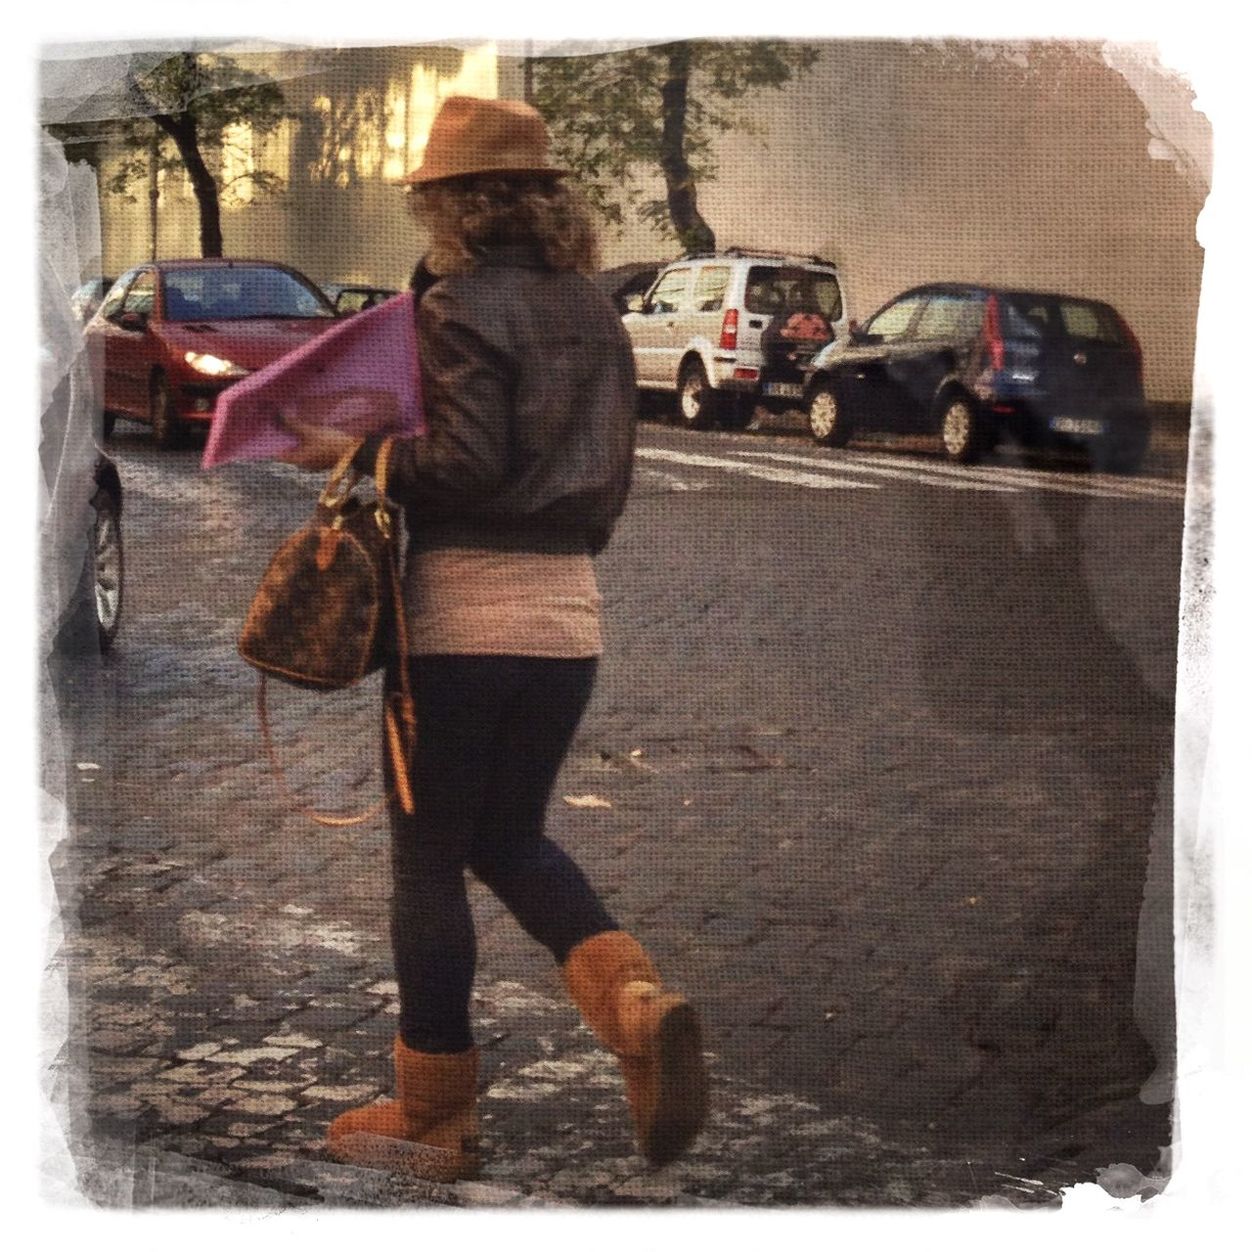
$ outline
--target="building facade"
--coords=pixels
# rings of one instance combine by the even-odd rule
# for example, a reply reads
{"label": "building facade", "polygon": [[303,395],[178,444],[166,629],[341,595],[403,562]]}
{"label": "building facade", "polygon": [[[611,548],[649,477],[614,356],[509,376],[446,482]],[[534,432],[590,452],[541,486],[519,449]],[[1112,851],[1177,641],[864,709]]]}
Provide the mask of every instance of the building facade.
{"label": "building facade", "polygon": [[[421,243],[396,181],[421,160],[431,122],[443,98],[452,93],[494,97],[513,88],[511,67],[502,68],[493,43],[462,50],[451,48],[296,49],[234,56],[246,69],[279,82],[291,117],[263,140],[240,125],[224,137],[219,175],[225,255],[278,259],[323,282],[349,282],[398,287],[406,284]],[[106,192],[101,199],[103,269],[116,274],[147,257],[197,256],[199,252],[199,214],[190,182],[180,171],[160,175],[155,214],[151,210],[147,186],[134,184],[126,197]],[[282,180],[278,191],[257,190],[248,174],[260,168]],[[121,157],[115,152],[102,162],[101,182],[106,184]]]}
{"label": "building facade", "polygon": [[[1208,175],[1204,155],[1190,164],[1168,138],[1174,128],[1196,119],[1185,83],[1176,83],[1155,112],[1098,45],[986,45],[877,41],[828,41],[812,69],[783,88],[744,97],[744,126],[716,140],[717,177],[700,188],[700,207],[722,244],[814,253],[836,259],[843,269],[851,313],[862,320],[907,285],[944,279],[1055,290],[1108,300],[1126,316],[1144,346],[1146,388],[1153,400],[1180,403],[1189,400],[1202,260],[1195,229]],[[264,143],[242,133],[229,136],[222,167],[225,252],[283,260],[318,280],[402,286],[422,245],[393,180],[419,161],[437,104],[448,94],[522,97],[525,64],[487,42],[462,50],[430,47],[272,50],[252,56],[254,68],[281,81],[293,118]],[[130,202],[109,194],[102,198],[103,268],[113,274],[151,255],[196,255],[197,207],[185,178],[173,173],[160,185],[155,235],[144,189]],[[672,256],[677,246],[640,221],[604,237],[604,265]],[[285,188],[277,194],[253,192],[246,174],[259,166],[278,174]]]}

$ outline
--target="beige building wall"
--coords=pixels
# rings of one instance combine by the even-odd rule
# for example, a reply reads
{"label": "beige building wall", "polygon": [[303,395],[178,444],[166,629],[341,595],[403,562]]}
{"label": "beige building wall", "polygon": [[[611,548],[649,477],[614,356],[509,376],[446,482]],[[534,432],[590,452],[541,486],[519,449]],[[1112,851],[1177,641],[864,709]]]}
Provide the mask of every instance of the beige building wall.
{"label": "beige building wall", "polygon": [[[841,263],[852,314],[863,321],[891,296],[914,284],[945,279],[1052,289],[1107,300],[1124,314],[1143,344],[1148,394],[1159,401],[1189,400],[1202,260],[1194,229],[1202,200],[1172,160],[1151,156],[1164,147],[1152,134],[1146,109],[1119,73],[1104,64],[1098,47],[1053,44],[1020,62],[1009,48],[978,52],[968,43],[949,55],[932,45],[894,41],[848,41],[824,43],[818,65],[788,88],[750,96],[749,119],[755,133],[736,132],[717,141],[719,176],[700,190],[700,205],[720,244],[813,252]],[[640,223],[606,246],[606,264],[672,255],[675,248]],[[1180,89],[1172,107],[1190,112],[1190,94]]]}
{"label": "beige building wall", "polygon": [[[825,42],[814,70],[781,91],[756,93],[745,100],[748,127],[716,141],[719,177],[700,189],[700,203],[721,244],[815,252],[841,263],[852,315],[864,319],[894,293],[919,282],[948,279],[1055,289],[1108,300],[1122,311],[1144,344],[1146,384],[1153,399],[1180,403],[1189,398],[1202,253],[1194,238],[1200,193],[1161,151],[1142,102],[1094,46],[1048,45],[1023,58],[1010,49],[881,41]],[[297,119],[253,158],[287,178],[286,192],[223,207],[226,252],[286,261],[321,281],[358,281],[397,287],[406,282],[422,243],[396,189],[384,180],[416,162],[437,102],[448,93],[521,96],[522,68],[487,44],[467,51],[413,47],[270,53],[257,65],[280,76]],[[140,188],[137,204],[106,197],[103,206],[105,266],[115,273],[152,253],[147,203]],[[163,189],[156,251],[163,257],[198,253],[198,218],[184,179],[174,176]],[[637,221],[604,241],[604,264],[672,256],[676,247]],[[1175,107],[1190,110],[1188,94],[1180,90]]]}
{"label": "beige building wall", "polygon": [[[421,249],[421,238],[404,205],[402,190],[391,182],[419,163],[431,120],[444,96],[459,93],[491,97],[500,94],[501,72],[494,45],[486,44],[464,51],[447,48],[361,48],[331,51],[308,49],[235,58],[249,68],[279,80],[293,118],[265,143],[251,143],[246,133],[227,146],[223,181],[245,173],[249,163],[278,174],[286,185],[281,193],[251,193],[247,178],[238,178],[221,196],[225,255],[266,258],[292,265],[318,282],[351,282],[404,287]],[[104,272],[119,273],[154,254],[147,187],[133,187],[134,203],[106,193],[102,203]],[[177,172],[161,180],[155,255],[166,258],[199,256],[199,215],[188,179]]]}

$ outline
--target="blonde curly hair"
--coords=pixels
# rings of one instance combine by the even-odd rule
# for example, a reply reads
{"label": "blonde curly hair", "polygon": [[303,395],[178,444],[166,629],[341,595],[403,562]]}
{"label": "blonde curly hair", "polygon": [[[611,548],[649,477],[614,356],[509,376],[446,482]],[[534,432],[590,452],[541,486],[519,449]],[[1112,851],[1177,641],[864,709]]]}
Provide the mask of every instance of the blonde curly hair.
{"label": "blonde curly hair", "polygon": [[590,211],[583,197],[562,178],[546,175],[520,174],[476,174],[417,185],[409,199],[413,214],[431,237],[425,263],[435,274],[459,273],[477,263],[482,245],[530,243],[539,247],[549,267],[591,275],[599,267],[598,242]]}

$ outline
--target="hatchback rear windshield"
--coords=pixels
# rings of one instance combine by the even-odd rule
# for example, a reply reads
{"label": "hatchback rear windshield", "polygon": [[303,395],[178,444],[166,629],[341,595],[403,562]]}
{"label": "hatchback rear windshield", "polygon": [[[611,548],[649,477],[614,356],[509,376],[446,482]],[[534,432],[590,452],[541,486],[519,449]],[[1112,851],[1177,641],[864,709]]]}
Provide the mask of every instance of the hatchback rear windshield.
{"label": "hatchback rear windshield", "polygon": [[333,318],[336,314],[324,297],[286,270],[256,266],[204,267],[164,271],[165,319],[171,321],[231,320],[258,318]]}
{"label": "hatchback rear windshield", "polygon": [[1129,346],[1122,323],[1108,306],[1094,302],[1015,293],[1003,297],[1005,313],[1005,333],[1012,337],[1054,337],[1100,343],[1116,346]]}
{"label": "hatchback rear windshield", "polygon": [[805,312],[818,313],[831,322],[839,320],[841,313],[841,295],[837,278],[831,273],[808,270],[798,267],[752,266],[748,274],[745,297],[745,308],[748,313],[772,316],[785,313]]}

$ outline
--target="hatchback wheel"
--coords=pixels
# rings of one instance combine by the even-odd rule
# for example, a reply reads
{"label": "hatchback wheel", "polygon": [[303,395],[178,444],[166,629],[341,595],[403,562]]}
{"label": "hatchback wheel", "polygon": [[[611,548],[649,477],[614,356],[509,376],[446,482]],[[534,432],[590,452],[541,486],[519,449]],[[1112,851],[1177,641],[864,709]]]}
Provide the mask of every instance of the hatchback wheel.
{"label": "hatchback wheel", "polygon": [[817,443],[831,447],[841,447],[847,444],[851,436],[851,424],[844,405],[840,401],[833,382],[827,381],[819,384],[811,394],[808,406],[808,422],[811,435]]}
{"label": "hatchback wheel", "polygon": [[680,423],[689,429],[707,429],[714,424],[717,414],[717,394],[710,385],[701,362],[697,359],[692,359],[684,364],[679,376],[678,393],[678,408]]}
{"label": "hatchback wheel", "polygon": [[94,569],[94,593],[98,634],[101,650],[108,649],[117,634],[122,609],[124,565],[120,513],[117,501],[111,492],[101,487],[91,501],[94,512],[93,539]]}
{"label": "hatchback wheel", "polygon": [[156,443],[162,448],[167,449],[175,447],[180,443],[182,434],[182,425],[178,420],[168,382],[163,375],[157,375],[152,382],[150,393],[150,419]]}
{"label": "hatchback wheel", "polygon": [[948,397],[942,407],[939,427],[943,450],[949,460],[960,463],[972,463],[979,456],[981,435],[977,410],[973,402],[965,395],[957,394]]}

